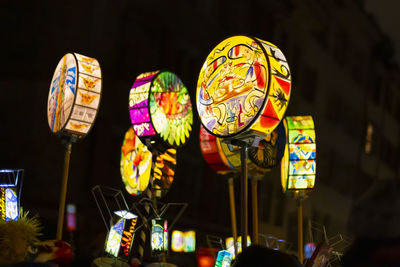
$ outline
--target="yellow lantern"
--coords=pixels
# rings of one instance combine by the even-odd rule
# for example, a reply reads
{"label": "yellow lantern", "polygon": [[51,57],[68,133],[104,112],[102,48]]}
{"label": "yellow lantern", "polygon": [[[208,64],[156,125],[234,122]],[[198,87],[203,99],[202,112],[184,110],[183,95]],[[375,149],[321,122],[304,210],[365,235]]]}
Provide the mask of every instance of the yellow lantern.
{"label": "yellow lantern", "polygon": [[216,136],[223,138],[234,137],[238,139],[245,139],[249,136],[258,136],[262,139],[273,131],[284,115],[289,101],[291,88],[291,74],[285,57],[279,48],[272,44],[261,39],[244,36],[234,36],[223,41],[214,48],[206,59],[199,75],[196,94],[197,108],[202,124],[206,130]]}
{"label": "yellow lantern", "polygon": [[283,192],[291,191],[295,192],[301,190],[301,191],[313,189],[315,184],[316,168],[316,148],[314,124],[313,120],[311,116],[295,116],[291,117],[287,116],[283,121],[286,134],[286,144],[283,158],[281,164],[281,181]]}

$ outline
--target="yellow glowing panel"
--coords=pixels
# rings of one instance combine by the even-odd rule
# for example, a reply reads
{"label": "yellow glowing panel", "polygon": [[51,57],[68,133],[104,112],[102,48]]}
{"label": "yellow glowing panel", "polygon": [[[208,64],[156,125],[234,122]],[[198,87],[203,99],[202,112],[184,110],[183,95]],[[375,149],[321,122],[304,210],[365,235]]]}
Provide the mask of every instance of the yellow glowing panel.
{"label": "yellow glowing panel", "polygon": [[313,189],[315,185],[316,167],[316,140],[313,120],[311,116],[297,116],[291,117],[287,116],[283,121],[286,135],[286,142],[284,154],[281,164],[281,181],[283,192],[290,190],[308,190]]}
{"label": "yellow glowing panel", "polygon": [[284,115],[289,101],[291,88],[291,74],[285,57],[281,51],[274,45],[256,38],[252,38],[244,36],[234,36],[223,41],[214,48],[208,56],[200,72],[197,85],[196,100],[197,108],[202,125],[211,133],[219,137],[237,137],[250,133],[264,137],[275,129]]}
{"label": "yellow glowing panel", "polygon": [[176,230],[175,229],[172,233],[171,242],[171,247],[172,251],[177,252],[183,252],[184,250],[184,245],[183,232]]}

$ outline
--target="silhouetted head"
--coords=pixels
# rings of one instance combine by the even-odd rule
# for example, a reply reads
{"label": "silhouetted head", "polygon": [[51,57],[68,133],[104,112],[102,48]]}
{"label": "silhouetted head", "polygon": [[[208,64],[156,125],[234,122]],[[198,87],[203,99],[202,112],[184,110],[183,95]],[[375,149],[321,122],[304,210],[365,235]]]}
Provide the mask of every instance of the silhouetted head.
{"label": "silhouetted head", "polygon": [[251,245],[243,250],[243,252],[239,254],[237,259],[233,266],[234,267],[284,267],[282,266],[289,267],[300,267],[301,265],[296,258],[283,252],[275,250],[270,249],[263,246],[257,245]]}

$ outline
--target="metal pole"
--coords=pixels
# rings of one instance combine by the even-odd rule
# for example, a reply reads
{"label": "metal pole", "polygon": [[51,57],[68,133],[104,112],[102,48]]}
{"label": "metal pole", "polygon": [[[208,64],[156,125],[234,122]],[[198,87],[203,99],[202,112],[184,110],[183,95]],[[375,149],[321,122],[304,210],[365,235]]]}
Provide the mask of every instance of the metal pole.
{"label": "metal pole", "polygon": [[248,224],[248,187],[247,168],[247,164],[248,150],[247,146],[243,146],[240,151],[241,163],[241,236],[242,252],[247,246]]}
{"label": "metal pole", "polygon": [[303,213],[302,200],[300,199],[298,199],[298,254],[300,263],[303,264]]}
{"label": "metal pole", "polygon": [[253,235],[253,242],[254,244],[258,244],[258,199],[257,190],[258,182],[256,178],[254,177],[252,177],[252,215]]}
{"label": "metal pole", "polygon": [[64,162],[63,176],[62,183],[61,193],[60,197],[59,212],[58,218],[57,233],[56,240],[62,240],[63,226],[65,209],[65,205],[67,189],[68,180],[69,166],[71,152],[72,144],[73,143],[69,142],[67,143],[66,144],[66,148]]}
{"label": "metal pole", "polygon": [[229,193],[230,205],[231,217],[232,231],[234,242],[234,252],[236,256],[237,254],[237,230],[236,217],[235,202],[234,189],[233,178],[231,177],[229,178],[228,179],[228,183]]}

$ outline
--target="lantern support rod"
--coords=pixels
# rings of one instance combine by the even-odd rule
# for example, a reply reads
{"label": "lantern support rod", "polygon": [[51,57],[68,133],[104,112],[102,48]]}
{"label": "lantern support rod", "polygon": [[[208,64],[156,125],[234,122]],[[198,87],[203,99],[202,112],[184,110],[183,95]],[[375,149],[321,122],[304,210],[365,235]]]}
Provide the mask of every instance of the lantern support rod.
{"label": "lantern support rod", "polygon": [[258,244],[258,193],[258,182],[256,178],[257,177],[252,177],[251,181],[252,189],[252,215],[253,235],[253,242],[254,244]]}
{"label": "lantern support rod", "polygon": [[241,239],[242,251],[247,247],[248,225],[248,185],[247,168],[248,148],[245,144],[240,150],[241,166],[241,235]]}
{"label": "lantern support rod", "polygon": [[303,209],[302,200],[300,197],[297,202],[298,202],[298,255],[300,263],[303,264]]}
{"label": "lantern support rod", "polygon": [[65,209],[65,205],[67,189],[68,180],[69,168],[70,158],[72,146],[72,143],[69,141],[66,142],[66,147],[64,161],[63,174],[61,192],[60,196],[59,213],[58,218],[57,233],[56,237],[57,241],[62,239],[63,226]]}
{"label": "lantern support rod", "polygon": [[231,221],[232,229],[232,233],[234,241],[234,252],[236,256],[238,251],[237,246],[237,232],[236,213],[235,205],[234,186],[234,182],[233,177],[229,177],[228,180],[229,197],[230,201]]}

